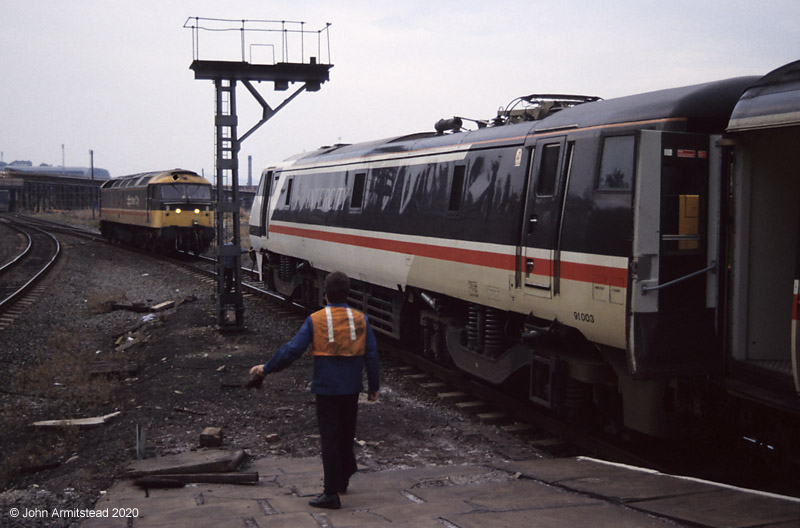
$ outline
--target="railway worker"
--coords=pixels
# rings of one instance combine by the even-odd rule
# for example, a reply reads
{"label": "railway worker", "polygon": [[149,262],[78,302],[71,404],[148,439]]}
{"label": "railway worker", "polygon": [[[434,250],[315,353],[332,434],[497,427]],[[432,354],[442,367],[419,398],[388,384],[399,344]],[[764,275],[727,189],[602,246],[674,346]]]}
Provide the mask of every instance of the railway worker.
{"label": "railway worker", "polygon": [[249,375],[260,381],[267,374],[282,370],[301,357],[310,344],[314,361],[311,390],[316,396],[316,411],[321,440],[321,450],[324,474],[324,489],[322,494],[308,503],[315,507],[337,509],[341,507],[339,494],[347,491],[350,477],[358,470],[353,450],[359,393],[363,391],[363,372],[366,367],[368,386],[368,401],[378,401],[379,379],[379,367],[376,340],[366,315],[349,307],[346,302],[350,286],[349,278],[343,272],[335,271],[326,276],[324,287],[327,306],[307,317],[296,336],[278,350],[266,364],[252,367]]}
{"label": "railway worker", "polygon": [[[232,291],[234,282],[236,263],[236,257],[232,255],[227,255],[222,257],[223,261],[224,287],[225,293],[229,293]],[[234,239],[230,239],[224,246],[233,246],[234,242]],[[240,247],[240,254],[248,253],[248,251]]]}

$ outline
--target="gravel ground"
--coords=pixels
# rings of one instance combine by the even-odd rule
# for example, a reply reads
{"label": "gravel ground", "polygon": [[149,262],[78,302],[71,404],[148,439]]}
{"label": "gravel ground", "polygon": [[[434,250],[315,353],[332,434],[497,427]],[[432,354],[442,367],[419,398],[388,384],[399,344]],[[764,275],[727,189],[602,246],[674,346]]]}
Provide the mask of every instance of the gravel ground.
{"label": "gravel ground", "polygon": [[[311,360],[307,355],[285,371],[268,377],[261,391],[228,386],[245,380],[249,367],[263,361],[297,330],[303,318],[253,298],[245,298],[245,331],[225,334],[217,331],[215,285],[179,268],[106,245],[63,237],[64,253],[55,272],[42,284],[36,301],[9,327],[0,333],[0,425],[0,445],[4,446],[0,474],[0,526],[13,526],[7,512],[11,508],[89,508],[135,456],[135,429],[138,424],[147,430],[148,457],[197,449],[201,431],[208,426],[222,427],[227,447],[244,448],[251,457],[315,456],[319,451],[313,397],[309,392]],[[357,457],[361,471],[469,463],[492,459],[520,459],[541,456],[530,444],[436,401],[436,393],[425,390],[382,356],[382,387],[379,403],[362,402],[359,412]],[[30,427],[33,421],[106,415],[118,411],[122,414],[105,425],[91,429],[47,431]],[[129,376],[89,376],[89,365],[98,360],[135,363],[139,372]],[[157,304],[172,299],[180,305],[155,316],[110,308],[110,302]],[[14,239],[3,237],[1,247]]]}

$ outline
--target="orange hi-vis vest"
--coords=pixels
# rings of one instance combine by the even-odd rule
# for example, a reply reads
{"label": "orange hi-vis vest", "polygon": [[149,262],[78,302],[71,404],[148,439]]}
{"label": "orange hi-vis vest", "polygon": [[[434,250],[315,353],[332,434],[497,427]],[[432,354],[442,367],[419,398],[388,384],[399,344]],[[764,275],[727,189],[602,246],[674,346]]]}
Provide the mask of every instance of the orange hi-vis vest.
{"label": "orange hi-vis vest", "polygon": [[361,356],[365,355],[366,335],[366,323],[364,315],[360,312],[347,307],[328,306],[311,315],[314,333],[311,354],[315,356],[341,356],[346,357]]}

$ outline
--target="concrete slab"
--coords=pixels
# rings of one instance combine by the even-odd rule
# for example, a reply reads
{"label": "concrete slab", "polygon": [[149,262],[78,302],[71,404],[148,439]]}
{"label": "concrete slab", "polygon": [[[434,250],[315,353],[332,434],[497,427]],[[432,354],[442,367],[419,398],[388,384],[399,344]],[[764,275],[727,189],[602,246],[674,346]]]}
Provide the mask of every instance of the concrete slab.
{"label": "concrete slab", "polygon": [[422,468],[388,470],[374,473],[360,472],[353,477],[353,483],[358,482],[359,477],[364,477],[372,486],[389,489],[406,489],[410,490],[448,485],[455,483],[465,484],[474,481],[487,479],[487,475],[492,473],[495,469],[479,465],[452,465],[450,466],[433,466]]}
{"label": "concrete slab", "polygon": [[471,512],[476,508],[466,501],[453,496],[448,496],[446,500],[427,501],[417,502],[408,498],[401,492],[394,492],[386,495],[369,497],[354,497],[346,496],[342,501],[343,509],[361,511],[368,511],[385,519],[392,524],[403,522],[417,521],[419,526],[434,525],[430,522],[435,520],[444,514],[453,515]]}
{"label": "concrete slab", "polygon": [[372,516],[376,516],[393,526],[399,522],[419,521],[430,517],[429,510],[425,508],[426,503],[416,503],[409,500],[403,495],[401,490],[386,490],[360,494],[348,494],[341,497],[343,509],[330,513],[341,518],[340,514],[348,511],[367,512]]}
{"label": "concrete slab", "polygon": [[304,458],[265,458],[252,461],[247,470],[258,471],[261,476],[271,475],[277,475],[311,473],[320,474],[322,470],[322,462],[320,457],[308,457]]}
{"label": "concrete slab", "polygon": [[600,497],[607,501],[625,503],[631,508],[705,526],[746,527],[788,522],[800,526],[800,499],[795,500],[747,490],[721,486],[714,483],[677,476],[666,475],[655,471],[579,457],[574,459],[557,459],[504,464],[499,465],[507,469],[517,467],[522,475],[578,492]]}
{"label": "concrete slab", "polygon": [[767,528],[797,528],[798,524],[797,522],[793,521],[787,521],[789,522],[785,522],[774,524],[769,524]]}
{"label": "concrete slab", "polygon": [[792,502],[772,497],[766,494],[747,493],[732,489],[720,489],[713,492],[641,502],[631,505],[637,509],[706,526],[724,526],[728,528],[740,528],[770,525],[781,522],[794,523],[794,526],[800,526],[800,501]]}
{"label": "concrete slab", "polygon": [[526,461],[499,465],[504,469],[511,470],[515,468],[526,477],[591,495],[601,496],[617,502],[624,502],[714,491],[715,487],[708,483],[683,479],[649,470],[608,463],[588,458],[579,457],[575,458]]}
{"label": "concrete slab", "polygon": [[580,494],[546,486],[529,480],[514,481],[499,483],[484,484],[472,486],[455,486],[447,488],[427,490],[419,495],[430,503],[459,500],[469,504],[473,511],[505,511],[573,507],[584,506],[592,504],[601,504],[600,500]]}
{"label": "concrete slab", "polygon": [[478,512],[452,517],[443,517],[440,523],[446,526],[456,526],[460,528],[523,528],[553,528],[576,527],[611,528],[642,528],[646,527],[675,528],[680,525],[640,513],[606,504],[595,503],[561,508],[532,509],[517,511],[491,512]]}
{"label": "concrete slab", "polygon": [[258,471],[261,477],[257,485],[191,484],[184,488],[150,490],[147,494],[127,480],[116,483],[94,508],[138,508],[139,516],[129,525],[126,519],[89,519],[82,525],[89,528],[111,526],[201,528],[214,526],[309,527],[313,528],[446,526],[451,528],[599,526],[628,527],[664,527],[697,526],[742,528],[760,526],[783,528],[800,525],[800,500],[762,495],[584,458],[431,467],[378,471],[362,470],[353,477],[348,494],[341,496],[342,510],[318,510],[308,505],[308,500],[322,490],[322,468],[319,457],[301,459],[273,458],[254,461],[246,471]]}

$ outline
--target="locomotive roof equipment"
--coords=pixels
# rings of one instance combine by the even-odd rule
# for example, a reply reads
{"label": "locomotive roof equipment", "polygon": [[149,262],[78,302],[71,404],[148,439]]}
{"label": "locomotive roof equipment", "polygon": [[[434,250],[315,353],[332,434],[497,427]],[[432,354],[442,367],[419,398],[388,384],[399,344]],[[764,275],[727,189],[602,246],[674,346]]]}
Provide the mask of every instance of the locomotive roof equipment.
{"label": "locomotive roof equipment", "polygon": [[[512,101],[504,108],[499,109],[495,121],[497,125],[541,120],[558,111],[586,103],[601,100],[601,98],[596,96],[549,94],[532,94],[519,97]],[[515,108],[521,104],[523,108]]]}

